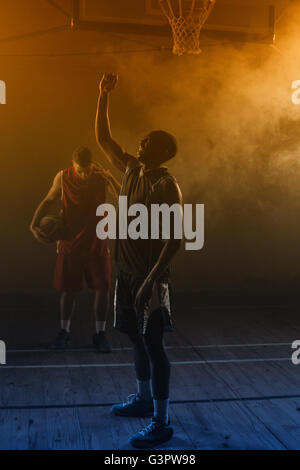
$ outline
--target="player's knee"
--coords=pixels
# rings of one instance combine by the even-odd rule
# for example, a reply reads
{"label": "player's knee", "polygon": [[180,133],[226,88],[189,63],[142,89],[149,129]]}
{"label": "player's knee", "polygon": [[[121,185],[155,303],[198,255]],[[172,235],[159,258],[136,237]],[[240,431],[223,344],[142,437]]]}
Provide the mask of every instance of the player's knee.
{"label": "player's knee", "polygon": [[145,338],[146,344],[153,345],[162,343],[164,330],[164,322],[162,313],[161,309],[156,309],[150,316],[147,327]]}
{"label": "player's knee", "polygon": [[159,355],[163,352],[163,344],[162,335],[156,335],[148,331],[146,335],[144,340],[145,342],[145,346],[150,356],[151,357],[155,357]]}

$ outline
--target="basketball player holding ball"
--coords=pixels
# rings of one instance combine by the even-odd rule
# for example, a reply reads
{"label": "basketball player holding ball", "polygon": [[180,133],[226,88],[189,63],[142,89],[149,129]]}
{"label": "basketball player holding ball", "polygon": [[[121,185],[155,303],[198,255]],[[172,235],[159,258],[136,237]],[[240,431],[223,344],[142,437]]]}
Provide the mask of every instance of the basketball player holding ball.
{"label": "basketball player holding ball", "polygon": [[[99,221],[96,217],[96,210],[99,205],[105,202],[107,188],[116,198],[121,187],[110,172],[102,168],[99,164],[92,161],[92,153],[87,147],[77,148],[73,155],[73,165],[57,174],[50,190],[35,212],[30,228],[36,239],[43,243],[51,243],[58,239],[58,253],[54,277],[54,287],[61,292],[60,306],[61,314],[61,329],[54,343],[54,347],[58,349],[65,349],[69,342],[72,316],[75,308],[76,293],[82,290],[84,277],[88,287],[95,292],[94,311],[96,322],[96,333],[93,338],[93,343],[99,352],[112,352],[106,337],[106,322],[109,306],[110,278],[110,258],[107,240],[98,240],[96,233],[96,226]],[[51,207],[61,201],[62,218],[47,216],[51,211]]]}

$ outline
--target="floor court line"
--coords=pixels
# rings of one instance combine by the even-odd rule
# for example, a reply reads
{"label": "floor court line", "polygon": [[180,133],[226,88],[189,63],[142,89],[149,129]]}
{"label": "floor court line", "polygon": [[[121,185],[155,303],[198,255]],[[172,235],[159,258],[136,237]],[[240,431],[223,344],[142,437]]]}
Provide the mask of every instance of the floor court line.
{"label": "floor court line", "polygon": [[[9,366],[5,365],[0,366],[0,370],[21,369],[62,369],[89,368],[122,367],[132,367],[135,365],[132,363],[93,363],[91,364],[59,364],[25,365],[13,365]],[[217,364],[250,363],[278,362],[285,361],[291,361],[291,357],[285,358],[266,358],[244,359],[229,359],[209,360],[187,361],[177,361],[171,362],[171,365],[196,365]]]}
{"label": "floor court line", "polygon": [[[222,398],[203,399],[185,400],[171,400],[169,405],[192,404],[200,404],[221,403],[236,402],[259,401],[275,400],[292,399],[300,399],[300,394],[295,394],[293,395],[283,395],[261,396],[240,397]],[[0,411],[9,410],[23,410],[46,409],[59,409],[90,408],[111,407],[114,403],[81,403],[77,404],[64,404],[42,405],[20,405],[4,406],[0,406]]]}
{"label": "floor court line", "polygon": [[[179,349],[203,349],[226,348],[233,348],[256,347],[270,347],[291,346],[292,342],[260,343],[231,344],[227,344],[193,345],[182,345],[166,346],[166,350]],[[78,348],[62,350],[58,350],[49,348],[39,349],[7,349],[7,354],[24,353],[50,352],[60,352],[64,353],[69,352],[93,352],[95,351],[91,346],[86,348]],[[133,349],[130,347],[126,347],[122,348],[113,348],[113,351],[130,351]]]}

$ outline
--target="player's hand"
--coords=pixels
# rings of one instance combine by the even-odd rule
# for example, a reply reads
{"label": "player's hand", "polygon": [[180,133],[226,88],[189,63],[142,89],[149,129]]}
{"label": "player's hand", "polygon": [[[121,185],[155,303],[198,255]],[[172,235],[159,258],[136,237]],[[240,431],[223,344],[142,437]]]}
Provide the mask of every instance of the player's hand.
{"label": "player's hand", "polygon": [[147,278],[143,283],[138,292],[135,299],[135,306],[136,312],[140,312],[143,311],[146,306],[149,302],[152,296],[154,283],[151,279]]}
{"label": "player's hand", "polygon": [[106,73],[102,76],[99,87],[101,93],[108,93],[112,91],[116,86],[118,79],[118,74]]}
{"label": "player's hand", "polygon": [[43,232],[37,227],[31,225],[30,228],[30,229],[32,233],[38,242],[45,244],[49,244],[53,242],[51,240],[47,238],[46,234]]}

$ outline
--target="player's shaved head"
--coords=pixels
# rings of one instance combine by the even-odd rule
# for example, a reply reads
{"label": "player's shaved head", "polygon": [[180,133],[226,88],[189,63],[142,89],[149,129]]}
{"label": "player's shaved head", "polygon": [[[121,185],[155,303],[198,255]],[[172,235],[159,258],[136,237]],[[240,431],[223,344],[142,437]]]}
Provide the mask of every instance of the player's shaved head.
{"label": "player's shaved head", "polygon": [[150,163],[159,165],[171,159],[176,155],[178,150],[177,143],[175,137],[171,134],[165,131],[161,130],[156,130],[151,132],[141,141],[140,146],[139,152],[138,152],[140,160],[144,163]]}
{"label": "player's shaved head", "polygon": [[77,163],[80,167],[85,168],[89,166],[91,164],[92,160],[92,153],[89,148],[85,147],[79,147],[74,151],[73,156],[73,162]]}

